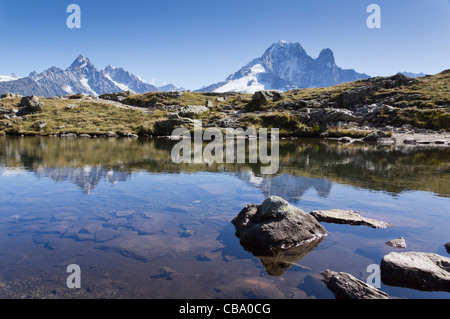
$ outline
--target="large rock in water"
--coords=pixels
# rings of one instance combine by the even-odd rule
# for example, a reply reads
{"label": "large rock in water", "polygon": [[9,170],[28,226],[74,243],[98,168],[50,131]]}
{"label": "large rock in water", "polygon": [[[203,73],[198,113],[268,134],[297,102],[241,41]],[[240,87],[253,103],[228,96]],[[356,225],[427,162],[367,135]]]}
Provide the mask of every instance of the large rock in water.
{"label": "large rock in water", "polygon": [[404,287],[425,291],[445,291],[450,292],[450,258],[441,256],[433,253],[413,252],[405,252],[399,253],[393,252],[383,257],[380,267],[381,271],[381,279],[383,283],[393,286]]}
{"label": "large rock in water", "polygon": [[298,208],[290,204],[282,198],[275,196],[271,196],[260,205],[252,204],[247,205],[232,221],[236,228],[236,236],[240,238],[241,243],[243,247],[255,254],[262,256],[275,254],[278,251],[287,249],[320,240],[327,235],[327,231],[322,227],[314,217]]}

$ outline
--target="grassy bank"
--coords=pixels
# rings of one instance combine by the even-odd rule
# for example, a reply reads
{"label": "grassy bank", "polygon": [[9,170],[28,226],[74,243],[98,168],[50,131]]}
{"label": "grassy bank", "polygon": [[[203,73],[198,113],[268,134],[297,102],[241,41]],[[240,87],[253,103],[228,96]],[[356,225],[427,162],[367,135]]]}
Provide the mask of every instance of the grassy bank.
{"label": "grassy bank", "polygon": [[281,99],[263,103],[252,101],[252,95],[233,93],[224,94],[189,92],[156,92],[129,95],[122,103],[132,107],[120,107],[97,100],[88,99],[80,95],[69,98],[51,99],[41,99],[45,106],[43,110],[23,116],[15,116],[14,112],[21,108],[19,98],[5,98],[0,101],[0,135],[40,135],[45,136],[72,133],[78,134],[101,135],[111,132],[120,135],[132,134],[143,135],[155,135],[155,122],[166,120],[183,106],[192,105],[208,106],[209,111],[196,119],[202,120],[205,127],[217,126],[228,127],[220,121],[232,119],[235,125],[245,128],[251,126],[271,128],[279,128],[282,135],[291,136],[315,137],[325,132],[334,137],[345,136],[364,137],[369,131],[355,127],[338,127],[333,123],[312,123],[305,120],[312,111],[323,109],[346,109],[352,112],[359,108],[369,105],[389,105],[367,121],[364,125],[389,125],[398,127],[407,124],[417,128],[448,131],[450,127],[450,71],[445,71],[436,75],[415,79],[399,77],[375,78],[346,83],[327,88],[294,90],[284,93]]}

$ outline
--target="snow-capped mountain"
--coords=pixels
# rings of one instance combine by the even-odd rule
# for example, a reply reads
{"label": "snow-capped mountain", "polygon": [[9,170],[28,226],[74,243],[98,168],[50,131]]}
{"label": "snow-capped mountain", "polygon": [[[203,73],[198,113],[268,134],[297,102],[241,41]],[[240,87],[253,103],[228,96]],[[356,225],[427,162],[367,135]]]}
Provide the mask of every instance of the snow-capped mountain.
{"label": "snow-capped mountain", "polygon": [[341,83],[348,82],[360,79],[369,78],[367,74],[358,73],[351,69],[344,69],[340,68],[336,65],[333,52],[329,49],[324,49],[316,59],[310,57],[299,43],[288,43],[284,41],[280,41],[270,46],[261,57],[255,59],[235,73],[231,75],[224,81],[203,88],[197,91],[206,92],[234,92],[253,93],[260,90],[275,89],[283,91],[301,88],[324,87],[332,86]]}
{"label": "snow-capped mountain", "polygon": [[[136,76],[128,72],[122,68],[116,68],[109,65],[100,72],[117,86],[122,90],[125,91],[131,90],[137,93],[143,93],[153,91],[161,91],[161,89],[153,85],[146,83]],[[175,87],[172,88],[176,89]]]}
{"label": "snow-capped mountain", "polygon": [[[104,69],[99,71],[86,56],[80,55],[67,69],[63,70],[56,67],[52,67],[40,73],[33,71],[26,77],[0,82],[0,93],[4,93],[9,92],[24,95],[35,95],[47,97],[57,96],[61,96],[78,93],[97,96],[106,93],[119,92],[129,90],[139,93],[144,93],[152,91],[164,91],[162,89],[144,82],[142,80],[121,68],[116,68],[109,66]],[[176,90],[178,88],[172,87]]]}

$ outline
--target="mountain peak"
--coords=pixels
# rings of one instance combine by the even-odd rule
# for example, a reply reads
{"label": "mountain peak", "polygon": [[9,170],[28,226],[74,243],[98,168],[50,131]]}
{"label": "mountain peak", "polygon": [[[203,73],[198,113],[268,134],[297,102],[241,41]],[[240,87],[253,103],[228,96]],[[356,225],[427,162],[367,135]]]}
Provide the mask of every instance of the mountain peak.
{"label": "mountain peak", "polygon": [[74,67],[83,68],[88,66],[93,67],[93,65],[89,59],[83,54],[80,54],[75,60],[70,67],[71,68],[76,68]]}
{"label": "mountain peak", "polygon": [[272,44],[266,51],[264,55],[269,55],[278,54],[280,53],[284,55],[286,54],[289,55],[304,55],[307,53],[306,52],[300,43],[296,42],[296,43],[287,42],[283,40],[279,40],[278,42]]}
{"label": "mountain peak", "polygon": [[315,59],[319,62],[329,63],[333,64],[335,63],[335,59],[334,54],[332,50],[328,48],[326,48],[321,51],[317,59]]}
{"label": "mountain peak", "polygon": [[200,90],[204,92],[242,92],[253,93],[258,90],[267,90],[274,89],[284,91],[295,89],[317,87],[326,87],[341,83],[353,81],[369,77],[368,75],[357,72],[351,69],[344,69],[340,68],[336,65],[333,51],[330,49],[323,49],[320,53],[317,59],[312,58],[298,42],[293,43],[281,40],[272,44],[261,57],[254,59],[235,73],[229,76],[225,81],[210,85]]}

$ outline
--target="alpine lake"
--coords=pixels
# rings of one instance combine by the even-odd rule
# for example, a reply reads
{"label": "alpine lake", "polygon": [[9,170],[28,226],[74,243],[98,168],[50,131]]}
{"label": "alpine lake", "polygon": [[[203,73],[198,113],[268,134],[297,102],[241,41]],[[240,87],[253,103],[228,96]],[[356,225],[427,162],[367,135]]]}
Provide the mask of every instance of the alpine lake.
{"label": "alpine lake", "polygon": [[[393,251],[416,251],[436,253],[448,257],[444,244],[450,241],[450,148],[434,146],[393,146],[361,143],[341,144],[335,141],[315,139],[280,140],[279,169],[275,175],[261,175],[261,163],[205,164],[175,164],[171,158],[171,150],[177,142],[167,139],[136,139],[114,138],[66,139],[42,137],[0,137],[0,299],[37,298],[85,298],[220,299],[224,298],[333,299],[334,295],[323,283],[321,273],[327,269],[346,272],[366,282],[372,273],[367,270],[370,265],[379,265],[383,256]],[[231,221],[248,203],[260,204],[271,195],[279,196],[306,212],[330,209],[343,209],[361,212],[364,216],[390,223],[392,227],[378,229],[362,226],[322,223],[329,234],[309,253],[275,271],[264,261],[242,247]],[[427,292],[381,284],[381,290],[395,298],[419,299],[450,299],[450,292]],[[67,285],[67,266],[77,264],[81,271],[81,288],[71,289]],[[400,237],[406,240],[407,248],[399,249],[386,245],[387,241]]]}

